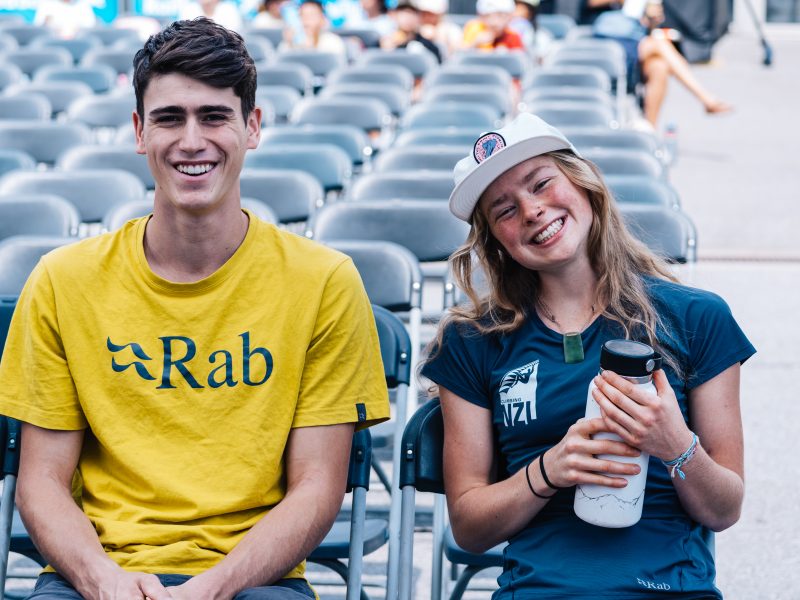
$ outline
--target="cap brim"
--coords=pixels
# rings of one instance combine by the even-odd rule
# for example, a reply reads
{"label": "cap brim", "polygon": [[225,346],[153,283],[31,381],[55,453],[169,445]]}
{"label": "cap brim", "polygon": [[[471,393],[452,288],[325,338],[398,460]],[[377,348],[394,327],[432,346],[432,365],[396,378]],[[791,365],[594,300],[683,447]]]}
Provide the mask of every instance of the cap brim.
{"label": "cap brim", "polygon": [[492,155],[477,166],[456,185],[449,198],[449,208],[454,215],[465,221],[470,221],[474,209],[480,198],[488,186],[499,176],[511,168],[528,159],[550,152],[560,150],[570,150],[576,153],[574,147],[563,139],[556,136],[547,135],[523,140],[504,148]]}

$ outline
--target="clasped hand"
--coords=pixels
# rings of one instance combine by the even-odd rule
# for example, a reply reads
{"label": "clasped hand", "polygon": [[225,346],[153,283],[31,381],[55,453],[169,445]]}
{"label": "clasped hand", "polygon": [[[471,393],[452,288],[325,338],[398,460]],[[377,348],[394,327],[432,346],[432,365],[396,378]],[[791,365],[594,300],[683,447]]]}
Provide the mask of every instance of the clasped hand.
{"label": "clasped hand", "polygon": [[[691,442],[692,436],[683,418],[674,393],[663,371],[659,370],[653,376],[656,394],[649,393],[612,372],[606,370],[594,380],[593,396],[601,410],[601,418],[581,419],[573,425],[559,443],[545,453],[543,457],[550,480],[558,487],[570,487],[577,484],[595,484],[623,488],[627,483],[620,475],[636,475],[639,471],[638,465],[605,458],[598,458],[598,454],[625,457],[637,457],[642,451],[663,460],[670,460],[681,454]],[[617,434],[622,441],[593,437],[604,432]]]}

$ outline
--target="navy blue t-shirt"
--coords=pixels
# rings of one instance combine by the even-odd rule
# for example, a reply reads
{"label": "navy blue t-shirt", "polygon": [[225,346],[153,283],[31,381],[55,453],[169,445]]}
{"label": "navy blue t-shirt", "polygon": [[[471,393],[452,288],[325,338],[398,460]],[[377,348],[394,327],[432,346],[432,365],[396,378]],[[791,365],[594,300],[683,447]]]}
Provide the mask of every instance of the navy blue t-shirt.
{"label": "navy blue t-shirt", "polygon": [[[553,597],[639,599],[663,594],[670,598],[722,598],[714,583],[713,537],[710,531],[692,520],[682,508],[668,472],[658,459],[650,458],[642,519],[633,527],[614,529],[587,524],[573,514],[574,488],[559,491],[524,529],[509,540],[495,600]],[[491,410],[496,443],[508,471],[501,478],[524,468],[534,457],[559,442],[571,425],[584,416],[588,387],[599,368],[600,348],[606,340],[623,337],[620,325],[601,316],[582,333],[585,357],[581,363],[565,364],[561,334],[547,328],[535,313],[515,332],[504,335],[482,335],[467,324],[451,324],[445,331],[441,348],[421,371],[425,376],[469,402]],[[684,372],[681,380],[669,366],[664,368],[684,416],[688,422],[688,392],[732,366],[749,358],[755,350],[734,319],[727,304],[713,293],[659,280],[647,279],[650,296],[670,335],[657,332],[660,341],[674,356]]]}

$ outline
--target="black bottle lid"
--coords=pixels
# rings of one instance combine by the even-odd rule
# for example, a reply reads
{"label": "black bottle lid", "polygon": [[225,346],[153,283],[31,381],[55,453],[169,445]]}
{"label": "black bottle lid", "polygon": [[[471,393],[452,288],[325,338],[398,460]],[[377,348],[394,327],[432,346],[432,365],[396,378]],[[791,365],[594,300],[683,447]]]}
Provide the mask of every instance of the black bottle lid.
{"label": "black bottle lid", "polygon": [[660,368],[662,363],[662,356],[653,350],[649,345],[631,340],[615,339],[604,343],[601,350],[600,364],[601,370],[609,370],[625,377],[647,377]]}

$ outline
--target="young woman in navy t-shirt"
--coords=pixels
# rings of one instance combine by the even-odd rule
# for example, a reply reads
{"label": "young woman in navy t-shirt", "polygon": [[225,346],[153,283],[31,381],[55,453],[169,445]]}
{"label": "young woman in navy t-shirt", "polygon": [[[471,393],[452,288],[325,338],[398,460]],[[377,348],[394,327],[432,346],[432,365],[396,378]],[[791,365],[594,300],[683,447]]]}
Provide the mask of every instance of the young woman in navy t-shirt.
{"label": "young woman in navy t-shirt", "polygon": [[[581,158],[562,134],[533,115],[523,114],[503,129],[480,136],[471,155],[458,162],[450,205],[453,214],[473,225],[466,244],[450,258],[456,278],[468,298],[445,319],[422,373],[439,386],[445,425],[445,478],[451,523],[456,540],[467,550],[480,553],[508,539],[496,599],[527,598],[702,599],[723,597],[716,587],[712,531],[722,531],[739,520],[743,497],[743,440],[739,400],[739,366],[755,351],[734,320],[726,303],[715,294],[679,285],[666,264],[628,233],[611,195],[595,166]],[[642,451],[651,454],[642,519],[630,528],[610,529],[584,523],[573,512],[574,485],[588,483],[622,487],[638,467],[596,455],[632,456]],[[656,348],[664,357],[664,368],[653,375],[657,395],[642,394],[609,370],[598,376],[600,347],[613,338],[634,338]],[[603,418],[583,419],[588,386],[594,380]],[[619,434],[624,442],[591,438],[600,431]],[[477,293],[476,265],[484,273],[486,291]],[[668,469],[663,463],[677,460],[679,469]]]}

